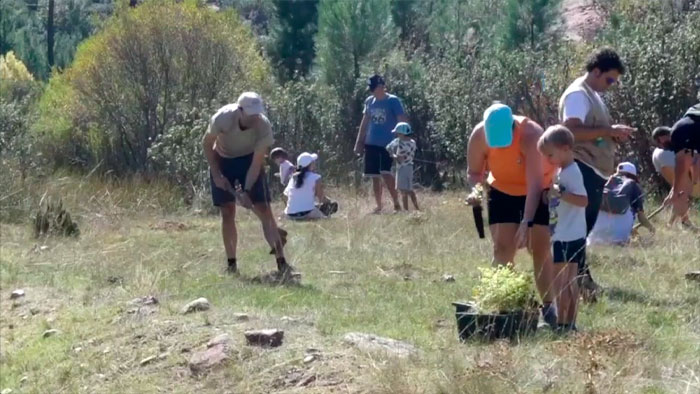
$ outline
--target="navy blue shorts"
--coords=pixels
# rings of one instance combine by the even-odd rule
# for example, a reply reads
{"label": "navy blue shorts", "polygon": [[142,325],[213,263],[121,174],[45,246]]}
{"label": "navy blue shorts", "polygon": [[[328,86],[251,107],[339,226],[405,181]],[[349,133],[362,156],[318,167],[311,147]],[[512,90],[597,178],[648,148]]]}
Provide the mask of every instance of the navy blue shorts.
{"label": "navy blue shorts", "polygon": [[378,176],[382,174],[391,174],[391,169],[393,160],[385,147],[369,145],[365,145],[364,164],[364,175],[372,177],[373,176]]}
{"label": "navy blue shorts", "polygon": [[[252,164],[253,154],[234,158],[219,158],[219,164],[221,172],[228,180],[234,187],[236,180],[243,187],[245,184],[245,180],[248,170]],[[268,186],[266,180],[265,174],[262,168],[257,180],[249,192],[249,196],[253,204],[264,203],[269,203],[271,200]],[[235,196],[227,191],[216,187],[213,177],[210,172],[210,180],[213,205],[218,206],[235,201]]]}
{"label": "navy blue shorts", "polygon": [[585,265],[586,259],[586,238],[567,242],[559,241],[554,241],[552,247],[553,259],[554,263],[574,263],[580,266]]}

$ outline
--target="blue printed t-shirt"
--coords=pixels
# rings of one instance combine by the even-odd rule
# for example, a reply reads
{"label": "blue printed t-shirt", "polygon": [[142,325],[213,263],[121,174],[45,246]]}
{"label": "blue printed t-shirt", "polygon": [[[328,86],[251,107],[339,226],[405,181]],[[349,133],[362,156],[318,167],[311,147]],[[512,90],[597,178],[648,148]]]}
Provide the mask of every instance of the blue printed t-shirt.
{"label": "blue printed t-shirt", "polygon": [[383,100],[378,100],[372,95],[366,99],[363,113],[369,116],[369,129],[365,139],[365,144],[375,146],[386,147],[394,138],[392,132],[398,121],[398,116],[403,115],[404,111],[403,107],[399,98],[389,93]]}

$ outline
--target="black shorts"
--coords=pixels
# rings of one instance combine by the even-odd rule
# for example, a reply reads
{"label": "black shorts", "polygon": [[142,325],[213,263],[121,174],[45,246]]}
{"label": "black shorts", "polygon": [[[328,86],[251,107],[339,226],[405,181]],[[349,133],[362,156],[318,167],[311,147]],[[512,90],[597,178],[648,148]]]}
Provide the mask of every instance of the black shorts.
{"label": "black shorts", "polygon": [[[220,158],[219,163],[221,172],[228,180],[234,187],[236,180],[244,188],[245,180],[253,158],[253,154],[235,158]],[[269,203],[271,200],[268,186],[266,180],[265,174],[263,169],[261,169],[259,176],[249,193],[249,196],[253,204],[262,203]],[[217,187],[214,182],[213,177],[210,172],[210,180],[213,205],[220,206],[226,203],[235,202],[235,196],[231,193]]]}
{"label": "black shorts", "polygon": [[385,147],[382,147],[370,145],[365,145],[364,164],[364,175],[372,177],[381,175],[382,174],[391,174],[391,169],[393,161]]}
{"label": "black shorts", "polygon": [[700,151],[700,117],[690,116],[685,116],[673,126],[671,134],[671,144],[672,150],[676,153],[684,149],[688,149],[696,151]]}
{"label": "black shorts", "polygon": [[[511,223],[518,224],[522,222],[524,214],[526,196],[515,196],[509,195],[491,187],[488,193],[488,215],[489,225],[504,223]],[[547,205],[543,203],[542,199],[538,197],[538,206],[533,220],[535,225],[549,226],[549,210]]]}
{"label": "black shorts", "polygon": [[554,263],[574,263],[580,266],[585,265],[586,259],[586,238],[567,242],[559,241],[554,241],[552,247],[553,259]]}

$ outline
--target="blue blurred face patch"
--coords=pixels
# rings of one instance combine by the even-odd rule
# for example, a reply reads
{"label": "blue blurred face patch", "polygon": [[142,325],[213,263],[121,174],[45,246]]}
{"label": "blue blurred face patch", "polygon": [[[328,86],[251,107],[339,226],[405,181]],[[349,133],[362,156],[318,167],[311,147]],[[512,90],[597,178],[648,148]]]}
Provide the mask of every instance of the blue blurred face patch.
{"label": "blue blurred face patch", "polygon": [[491,148],[502,148],[510,146],[512,144],[513,136],[513,120],[514,122],[512,111],[507,105],[501,104],[492,104],[484,113],[484,128],[487,144]]}

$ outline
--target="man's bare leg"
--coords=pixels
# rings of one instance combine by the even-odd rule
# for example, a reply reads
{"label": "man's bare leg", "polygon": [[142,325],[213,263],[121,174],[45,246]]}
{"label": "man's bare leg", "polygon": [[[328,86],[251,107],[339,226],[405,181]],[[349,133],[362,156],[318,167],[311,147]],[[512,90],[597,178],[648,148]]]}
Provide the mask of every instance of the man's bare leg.
{"label": "man's bare leg", "polygon": [[237,247],[237,231],[235,219],[236,213],[236,204],[233,202],[223,204],[220,208],[220,212],[222,220],[221,231],[222,229],[222,236],[228,262],[228,271],[234,273],[237,271],[236,259]]}
{"label": "man's bare leg", "polygon": [[278,270],[283,271],[289,270],[290,268],[286,261],[284,254],[282,241],[279,232],[271,207],[268,203],[258,203],[253,205],[253,211],[260,220],[262,227],[264,236],[269,245],[274,249],[277,262]]}
{"label": "man's bare leg", "polygon": [[383,193],[381,181],[380,177],[376,176],[378,177],[372,177],[372,182],[373,192],[375,199],[376,204],[376,208],[374,212],[377,213],[381,212],[382,208],[382,197]]}

